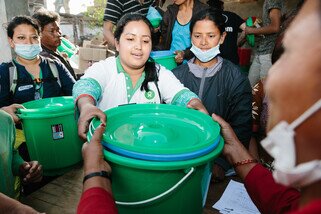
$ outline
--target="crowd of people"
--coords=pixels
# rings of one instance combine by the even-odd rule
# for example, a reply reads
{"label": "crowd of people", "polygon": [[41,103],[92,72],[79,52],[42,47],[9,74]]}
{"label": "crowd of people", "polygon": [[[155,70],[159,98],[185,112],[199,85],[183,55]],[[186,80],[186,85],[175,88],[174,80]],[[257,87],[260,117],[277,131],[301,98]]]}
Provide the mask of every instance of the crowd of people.
{"label": "crowd of people", "polygon": [[[94,133],[90,143],[83,143],[83,191],[76,213],[118,213],[112,192],[111,175],[112,169],[103,157],[103,150],[100,142],[106,127],[108,116],[103,111],[125,104],[142,103],[176,105],[194,109],[210,115],[220,126],[225,143],[222,155],[213,161],[213,182],[221,182],[228,171],[234,170],[243,181],[252,200],[261,213],[321,213],[321,151],[318,146],[320,141],[321,101],[321,4],[319,0],[300,1],[296,10],[284,19],[284,2],[280,0],[264,0],[262,15],[263,26],[259,28],[245,26],[245,22],[236,13],[225,11],[222,0],[209,0],[206,5],[197,0],[178,0],[171,4],[164,13],[160,27],[154,28],[146,17],[148,8],[161,6],[165,1],[143,0],[128,1],[114,0],[107,2],[104,18],[104,34],[106,42],[116,50],[116,55],[96,63],[89,67],[81,78],[77,79],[66,55],[56,51],[62,40],[58,13],[41,9],[31,16],[16,16],[7,25],[8,41],[16,56],[9,62],[0,64],[0,118],[3,122],[0,128],[0,174],[2,178],[0,184],[0,213],[38,213],[33,209],[15,200],[14,176],[19,176],[23,183],[40,182],[43,176],[41,163],[34,160],[24,160],[14,147],[16,135],[20,121],[16,114],[24,102],[59,96],[73,96],[78,117],[78,136],[85,141],[90,121],[95,117],[100,118],[101,124]],[[248,75],[240,70],[237,53],[238,35],[242,38],[250,34],[261,37]],[[151,50],[172,50],[178,65],[171,72],[150,58]],[[155,45],[155,33],[161,34]]]}

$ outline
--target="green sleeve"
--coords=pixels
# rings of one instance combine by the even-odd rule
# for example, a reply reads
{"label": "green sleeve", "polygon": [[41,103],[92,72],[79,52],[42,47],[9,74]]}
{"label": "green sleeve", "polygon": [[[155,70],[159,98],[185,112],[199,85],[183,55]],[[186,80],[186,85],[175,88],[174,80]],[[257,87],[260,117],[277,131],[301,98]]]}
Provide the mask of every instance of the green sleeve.
{"label": "green sleeve", "polygon": [[194,98],[198,98],[198,96],[194,93],[191,91],[187,89],[182,89],[184,90],[179,91],[174,97],[171,104],[181,106],[187,106],[188,102],[192,99]]}

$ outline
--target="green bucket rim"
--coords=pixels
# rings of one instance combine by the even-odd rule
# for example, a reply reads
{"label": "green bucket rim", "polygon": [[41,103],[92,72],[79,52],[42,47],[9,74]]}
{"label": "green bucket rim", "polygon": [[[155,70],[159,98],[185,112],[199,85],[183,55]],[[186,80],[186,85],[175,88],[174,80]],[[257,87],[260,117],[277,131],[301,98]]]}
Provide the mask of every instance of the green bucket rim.
{"label": "green bucket rim", "polygon": [[169,59],[174,59],[175,58],[175,54],[171,54],[173,55],[162,56],[154,57],[155,56],[151,57],[155,60],[155,59],[158,60],[167,59],[171,58]]}
{"label": "green bucket rim", "polygon": [[[120,106],[108,110],[104,112],[107,116],[107,127],[103,136],[104,141],[116,147],[135,152],[150,154],[182,154],[197,151],[209,147],[220,135],[220,127],[218,123],[212,120],[210,116],[196,110],[185,107],[162,104],[137,104],[133,105]],[[127,129],[133,133],[137,133],[142,129],[142,139],[138,134],[132,135],[131,143],[129,138],[117,137],[117,133],[124,134],[123,127],[127,128],[127,124],[131,124],[132,121],[134,123]],[[100,120],[96,117],[89,126],[90,132],[86,135],[89,141],[91,138],[91,134],[100,124]],[[146,132],[147,134],[151,129],[152,137],[147,136],[144,142]],[[188,133],[186,136],[182,134],[188,129]],[[182,147],[182,142],[186,142],[186,146]],[[173,115],[177,117],[168,118]],[[151,140],[153,140],[153,145],[151,146]],[[149,127],[157,127],[154,129]],[[159,135],[154,134],[159,132]],[[145,120],[144,123],[140,121]]]}
{"label": "green bucket rim", "polygon": [[[35,100],[27,102],[21,104],[26,108],[18,109],[18,114],[19,116],[24,118],[41,117],[52,117],[58,115],[65,115],[68,110],[68,114],[69,113],[74,111],[74,104],[72,96],[61,96],[63,97],[58,97],[46,98],[39,100]],[[52,103],[55,105],[50,105],[48,104]]]}
{"label": "green bucket rim", "polygon": [[224,145],[224,139],[221,137],[219,145],[211,152],[210,153],[200,157],[193,159],[181,161],[165,162],[149,161],[130,158],[118,155],[104,149],[103,152],[104,156],[106,160],[116,164],[129,167],[138,169],[157,170],[174,170],[185,169],[190,167],[197,166],[204,164],[214,159],[220,155],[223,149]]}

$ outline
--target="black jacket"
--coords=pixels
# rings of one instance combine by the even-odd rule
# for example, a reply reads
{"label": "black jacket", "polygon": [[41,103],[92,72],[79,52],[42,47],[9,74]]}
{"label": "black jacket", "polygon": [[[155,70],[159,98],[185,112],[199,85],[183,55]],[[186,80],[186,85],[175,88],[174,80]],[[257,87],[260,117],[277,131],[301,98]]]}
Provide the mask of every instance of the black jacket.
{"label": "black jacket", "polygon": [[[214,113],[220,116],[230,124],[240,141],[247,147],[248,147],[251,135],[251,131],[252,117],[251,113],[252,109],[252,93],[249,81],[246,75],[240,71],[238,67],[231,62],[224,59],[220,70],[212,76],[205,78],[203,94],[200,98],[210,114]],[[173,70],[174,75],[188,88],[195,93],[198,94],[201,86],[201,78],[196,77],[190,70],[188,64],[183,64]]]}

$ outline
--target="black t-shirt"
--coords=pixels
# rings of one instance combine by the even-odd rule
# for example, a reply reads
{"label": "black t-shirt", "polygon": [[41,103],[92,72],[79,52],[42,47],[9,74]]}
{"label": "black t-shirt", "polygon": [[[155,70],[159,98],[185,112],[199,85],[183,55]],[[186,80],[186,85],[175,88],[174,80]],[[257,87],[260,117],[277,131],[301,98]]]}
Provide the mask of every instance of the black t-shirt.
{"label": "black t-shirt", "polygon": [[220,46],[221,56],[226,59],[230,60],[232,62],[237,65],[239,64],[239,58],[237,50],[238,50],[237,42],[238,34],[241,30],[240,29],[240,25],[241,25],[245,22],[241,17],[236,14],[232,12],[227,11],[223,11],[223,15],[226,19],[225,26],[226,24],[225,30],[227,34],[224,43]]}

